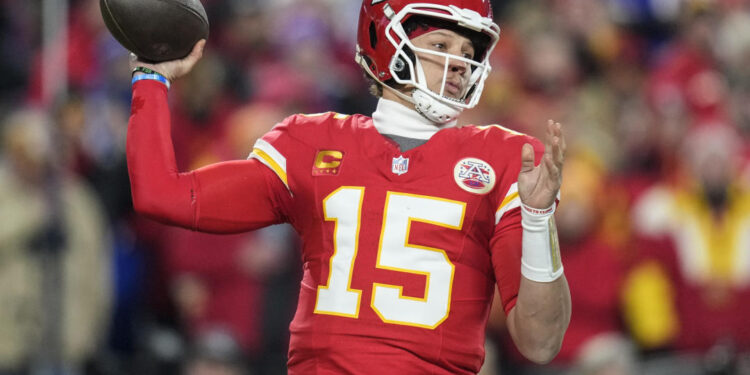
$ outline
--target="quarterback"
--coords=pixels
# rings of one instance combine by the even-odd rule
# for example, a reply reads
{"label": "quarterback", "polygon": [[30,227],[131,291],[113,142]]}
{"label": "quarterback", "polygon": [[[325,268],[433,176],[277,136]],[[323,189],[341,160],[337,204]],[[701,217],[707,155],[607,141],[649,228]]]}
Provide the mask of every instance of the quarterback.
{"label": "quarterback", "polygon": [[187,74],[201,56],[205,41],[200,41],[186,59],[151,65],[133,58],[133,93],[127,153],[135,210],[164,223],[206,232],[235,233],[284,222],[290,223],[302,238],[303,273],[297,311],[290,325],[289,374],[477,374],[484,360],[484,331],[496,287],[500,292],[510,334],[521,353],[538,364],[550,361],[557,354],[570,318],[570,296],[559,255],[553,215],[557,203],[565,146],[560,124],[549,121],[544,142],[497,125],[456,127],[456,120],[463,110],[476,106],[490,70],[488,59],[499,37],[499,27],[493,22],[489,0],[364,0],[360,12],[356,59],[371,80],[373,93],[381,97],[372,116],[331,113],[289,116],[256,142],[247,160],[223,162],[188,172],[177,171],[170,134],[170,115],[167,98],[169,82]]}

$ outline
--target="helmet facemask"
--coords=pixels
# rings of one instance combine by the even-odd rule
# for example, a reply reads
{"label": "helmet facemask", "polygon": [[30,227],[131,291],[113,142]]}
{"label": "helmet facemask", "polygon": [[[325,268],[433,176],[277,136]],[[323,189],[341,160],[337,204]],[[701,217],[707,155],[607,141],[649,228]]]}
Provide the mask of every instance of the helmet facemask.
{"label": "helmet facemask", "polygon": [[[385,86],[407,101],[412,102],[420,113],[435,123],[443,124],[453,121],[465,109],[474,107],[478,102],[483,89],[485,80],[490,72],[489,57],[498,39],[500,29],[488,18],[482,17],[476,12],[456,7],[433,4],[409,4],[392,18],[386,29],[386,39],[396,48],[389,67],[393,81],[398,84],[414,87],[411,97],[385,84]],[[437,27],[453,30],[473,40],[476,52],[473,59],[418,47],[413,44],[404,25],[406,20],[416,18],[423,20],[433,20]],[[429,89],[420,55],[435,59],[429,63],[443,63],[443,75],[441,85],[437,92]],[[470,74],[458,95],[446,95],[451,64],[459,63],[466,67]]]}

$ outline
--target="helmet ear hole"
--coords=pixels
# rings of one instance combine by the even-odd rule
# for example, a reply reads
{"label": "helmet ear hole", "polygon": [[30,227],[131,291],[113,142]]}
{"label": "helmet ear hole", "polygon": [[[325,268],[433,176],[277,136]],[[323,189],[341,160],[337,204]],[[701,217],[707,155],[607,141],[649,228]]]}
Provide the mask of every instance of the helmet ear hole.
{"label": "helmet ear hole", "polygon": [[402,58],[397,58],[394,62],[393,66],[393,70],[397,72],[402,72],[405,67],[406,64]]}
{"label": "helmet ear hole", "polygon": [[[393,61],[392,67],[399,79],[404,80],[412,80],[412,70],[402,56],[397,55]],[[416,66],[416,58],[414,53],[408,46],[404,46],[403,51],[406,55],[411,61],[411,66]]]}
{"label": "helmet ear hole", "polygon": [[369,36],[370,44],[372,49],[375,49],[378,41],[376,27],[374,22],[371,22],[369,28]]}

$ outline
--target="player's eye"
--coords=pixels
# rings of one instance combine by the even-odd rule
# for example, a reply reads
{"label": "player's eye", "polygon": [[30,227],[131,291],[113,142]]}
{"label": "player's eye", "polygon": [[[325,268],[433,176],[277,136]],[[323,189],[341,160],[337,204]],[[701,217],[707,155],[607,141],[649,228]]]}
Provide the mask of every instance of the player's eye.
{"label": "player's eye", "polygon": [[462,56],[465,58],[473,60],[475,56],[475,52],[472,46],[465,46],[463,50],[462,51]]}
{"label": "player's eye", "polygon": [[433,47],[438,50],[445,50],[446,48],[446,44],[444,43],[439,42],[437,43],[433,43]]}

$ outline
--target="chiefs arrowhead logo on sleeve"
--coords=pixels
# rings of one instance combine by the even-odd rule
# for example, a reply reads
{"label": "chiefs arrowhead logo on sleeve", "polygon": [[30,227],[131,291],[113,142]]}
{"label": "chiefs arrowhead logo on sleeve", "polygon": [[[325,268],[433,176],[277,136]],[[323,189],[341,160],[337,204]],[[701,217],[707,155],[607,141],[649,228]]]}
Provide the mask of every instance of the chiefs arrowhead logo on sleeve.
{"label": "chiefs arrowhead logo on sleeve", "polygon": [[476,194],[485,194],[491,191],[495,184],[496,180],[496,176],[492,167],[487,163],[479,159],[473,158],[464,158],[457,163],[454,168],[454,179],[459,187],[468,192]]}

